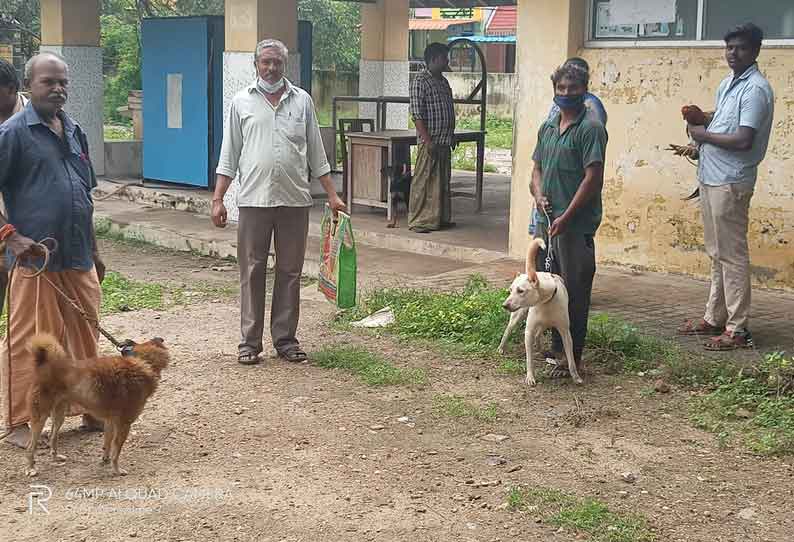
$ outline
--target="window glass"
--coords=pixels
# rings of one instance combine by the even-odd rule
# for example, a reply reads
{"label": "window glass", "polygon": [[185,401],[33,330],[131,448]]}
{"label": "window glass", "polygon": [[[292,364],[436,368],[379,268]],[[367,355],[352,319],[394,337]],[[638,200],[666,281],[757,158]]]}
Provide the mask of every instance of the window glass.
{"label": "window glass", "polygon": [[765,39],[771,39],[794,38],[794,0],[705,0],[704,21],[704,39],[711,40],[722,40],[726,32],[737,25],[749,22],[754,23],[763,29]]}

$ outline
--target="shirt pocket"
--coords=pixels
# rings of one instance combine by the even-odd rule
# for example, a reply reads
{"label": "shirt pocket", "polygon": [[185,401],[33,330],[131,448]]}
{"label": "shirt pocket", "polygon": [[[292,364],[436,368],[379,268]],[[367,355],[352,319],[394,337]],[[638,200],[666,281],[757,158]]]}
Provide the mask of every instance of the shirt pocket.
{"label": "shirt pocket", "polygon": [[279,117],[278,124],[280,130],[290,142],[302,148],[306,145],[306,124],[304,120],[293,115],[287,115]]}
{"label": "shirt pocket", "polygon": [[730,133],[736,130],[738,123],[738,96],[734,93],[724,99],[717,114],[708,128],[709,131],[717,133]]}
{"label": "shirt pocket", "polygon": [[564,144],[560,144],[557,153],[558,167],[561,171],[570,172],[579,172],[583,170],[583,162],[581,152],[575,147]]}

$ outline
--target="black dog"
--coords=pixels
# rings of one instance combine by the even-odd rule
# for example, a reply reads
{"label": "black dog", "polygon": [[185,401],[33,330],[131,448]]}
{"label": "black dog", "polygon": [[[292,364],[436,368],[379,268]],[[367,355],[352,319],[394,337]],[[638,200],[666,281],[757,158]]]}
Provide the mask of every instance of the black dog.
{"label": "black dog", "polygon": [[388,168],[391,180],[390,188],[391,202],[391,220],[387,225],[388,228],[398,228],[398,203],[403,202],[407,211],[409,205],[412,177],[409,164],[403,163]]}

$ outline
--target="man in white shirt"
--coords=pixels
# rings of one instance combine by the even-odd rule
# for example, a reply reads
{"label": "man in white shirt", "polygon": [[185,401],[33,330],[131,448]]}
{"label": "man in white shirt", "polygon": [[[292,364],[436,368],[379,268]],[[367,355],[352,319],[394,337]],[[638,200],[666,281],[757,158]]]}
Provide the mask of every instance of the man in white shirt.
{"label": "man in white shirt", "polygon": [[225,127],[212,206],[212,220],[216,227],[226,227],[227,212],[222,199],[235,175],[241,184],[238,199],[239,217],[237,250],[241,281],[241,341],[238,348],[238,362],[247,365],[260,363],[263,344],[266,268],[272,235],[275,247],[276,273],[272,299],[270,330],[273,344],[279,356],[291,362],[304,362],[307,358],[296,337],[300,302],[300,281],[304,260],[310,211],[312,204],[309,176],[319,179],[328,196],[329,204],[335,213],[346,208],[334,189],[311,96],[283,77],[289,50],[279,40],[264,40],[257,45],[254,58],[258,79],[233,97]]}

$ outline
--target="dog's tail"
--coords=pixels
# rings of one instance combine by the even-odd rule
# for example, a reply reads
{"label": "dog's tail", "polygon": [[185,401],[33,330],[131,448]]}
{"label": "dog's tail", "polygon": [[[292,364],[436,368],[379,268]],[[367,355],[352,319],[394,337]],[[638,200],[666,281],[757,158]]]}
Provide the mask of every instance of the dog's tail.
{"label": "dog's tail", "polygon": [[538,251],[541,249],[546,250],[546,245],[543,239],[539,238],[536,238],[530,241],[527,251],[526,264],[526,273],[531,282],[537,279],[536,268],[536,262]]}
{"label": "dog's tail", "polygon": [[60,360],[65,357],[65,352],[56,338],[50,334],[42,333],[33,336],[28,344],[28,349],[33,355],[34,361],[37,367],[43,366],[50,362]]}

